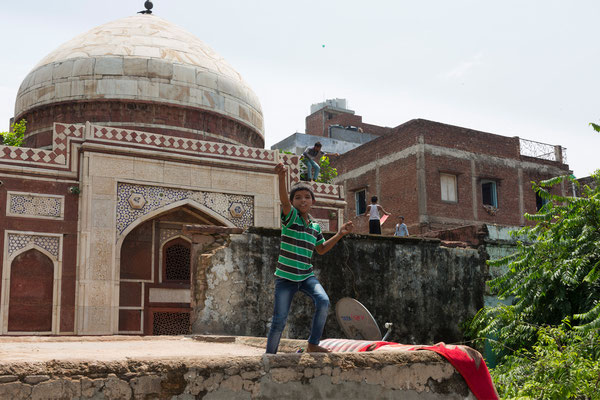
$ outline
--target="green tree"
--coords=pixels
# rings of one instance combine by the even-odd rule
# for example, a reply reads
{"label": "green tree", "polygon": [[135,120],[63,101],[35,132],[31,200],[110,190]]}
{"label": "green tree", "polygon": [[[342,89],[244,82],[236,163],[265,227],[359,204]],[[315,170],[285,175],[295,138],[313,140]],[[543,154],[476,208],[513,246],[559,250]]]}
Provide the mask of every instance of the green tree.
{"label": "green tree", "polygon": [[330,157],[324,156],[321,159],[320,168],[320,172],[316,182],[328,183],[332,183],[334,178],[336,178],[338,174],[337,169],[331,166],[329,158]]}
{"label": "green tree", "polygon": [[[337,169],[331,166],[329,158],[326,155],[321,158],[320,168],[320,172],[316,182],[331,184],[333,180],[338,174]],[[308,180],[307,173],[307,169],[305,163],[302,161],[300,161],[300,175],[302,180]],[[294,153],[287,151],[280,150],[280,153],[294,155]]]}
{"label": "green tree", "polygon": [[[580,185],[572,176],[563,176],[533,184],[533,189],[548,202],[535,215],[525,214],[526,218],[537,223],[534,227],[525,227],[516,232],[517,250],[513,255],[488,263],[492,266],[506,267],[507,273],[489,282],[490,289],[501,298],[514,298],[511,304],[482,308],[468,326],[467,335],[476,338],[493,337],[492,345],[501,356],[499,365],[491,371],[499,393],[504,398],[535,399],[600,399],[600,342],[598,332],[600,328],[600,169],[592,175],[592,184],[579,188],[580,197],[560,196],[549,192],[557,184]],[[596,131],[600,132],[600,125],[591,124]]]}
{"label": "green tree", "polygon": [[24,139],[24,134],[26,130],[26,119],[21,119],[20,121],[11,125],[11,132],[0,132],[0,136],[2,137],[1,144],[8,146],[14,146],[18,147],[21,146]]}
{"label": "green tree", "polygon": [[490,288],[501,298],[515,296],[514,304],[484,308],[478,312],[471,325],[470,333],[479,337],[485,336],[498,338],[497,350],[501,350],[498,346],[504,346],[510,349],[528,348],[535,342],[539,328],[544,325],[558,326],[564,318],[574,321],[574,329],[588,331],[600,328],[600,170],[592,175],[596,185],[582,187],[582,197],[567,197],[551,194],[548,189],[562,182],[578,185],[572,176],[563,176],[533,184],[534,191],[549,201],[535,215],[525,214],[526,218],[537,222],[536,226],[523,228],[516,232],[516,236],[522,239],[517,242],[517,251],[513,255],[488,263],[493,266],[507,266],[507,273],[489,282]]}
{"label": "green tree", "polygon": [[507,357],[502,364],[490,371],[497,390],[501,398],[530,399],[600,399],[600,336],[597,331],[584,333],[571,329],[567,322],[558,328],[552,327],[544,327],[539,330],[537,340],[531,349],[522,349]]}

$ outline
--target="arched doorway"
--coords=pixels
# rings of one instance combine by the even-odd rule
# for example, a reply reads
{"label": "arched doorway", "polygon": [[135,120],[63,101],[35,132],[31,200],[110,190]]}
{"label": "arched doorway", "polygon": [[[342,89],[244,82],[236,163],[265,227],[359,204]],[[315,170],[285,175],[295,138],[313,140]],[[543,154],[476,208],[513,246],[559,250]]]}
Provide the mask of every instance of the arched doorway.
{"label": "arched doorway", "polygon": [[144,222],[129,232],[122,243],[120,254],[120,279],[119,322],[118,333],[125,334],[168,335],[190,334],[191,296],[190,292],[191,280],[191,239],[183,233],[183,225],[188,224],[201,224],[220,225],[218,222],[189,206],[182,206]]}
{"label": "arched doorway", "polygon": [[8,314],[8,332],[25,332],[52,333],[53,317],[54,277],[54,263],[48,256],[35,249],[30,249],[16,256],[10,266],[10,286]]}

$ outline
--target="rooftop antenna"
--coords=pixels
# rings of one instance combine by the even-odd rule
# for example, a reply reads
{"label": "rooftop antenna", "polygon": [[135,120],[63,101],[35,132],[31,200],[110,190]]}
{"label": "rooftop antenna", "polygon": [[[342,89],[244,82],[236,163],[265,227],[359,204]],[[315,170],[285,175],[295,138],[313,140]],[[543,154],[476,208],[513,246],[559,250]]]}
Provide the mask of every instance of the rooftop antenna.
{"label": "rooftop antenna", "polygon": [[146,2],[145,0],[144,6],[146,9],[147,10],[140,11],[137,13],[146,14],[152,14],[153,3],[151,1],[147,0]]}

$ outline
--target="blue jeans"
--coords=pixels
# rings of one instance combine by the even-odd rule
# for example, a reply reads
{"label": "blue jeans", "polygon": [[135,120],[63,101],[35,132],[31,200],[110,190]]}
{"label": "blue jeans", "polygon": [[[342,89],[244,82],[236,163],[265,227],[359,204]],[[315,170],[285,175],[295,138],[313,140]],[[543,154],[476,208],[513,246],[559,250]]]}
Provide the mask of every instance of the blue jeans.
{"label": "blue jeans", "polygon": [[318,345],[322,335],[327,316],[329,305],[329,299],[324,289],[316,277],[312,276],[301,282],[295,282],[281,278],[276,278],[275,285],[275,294],[274,309],[271,327],[269,331],[267,340],[266,353],[275,354],[278,348],[282,333],[286,324],[287,319],[292,300],[295,294],[300,291],[308,295],[313,301],[315,305],[315,312],[313,317],[310,336],[308,342],[312,344]]}
{"label": "blue jeans", "polygon": [[[304,157],[303,160],[307,168],[308,181],[309,180],[314,180],[316,181],[320,172],[320,166],[313,160],[307,157]],[[313,171],[314,168],[314,173]]]}

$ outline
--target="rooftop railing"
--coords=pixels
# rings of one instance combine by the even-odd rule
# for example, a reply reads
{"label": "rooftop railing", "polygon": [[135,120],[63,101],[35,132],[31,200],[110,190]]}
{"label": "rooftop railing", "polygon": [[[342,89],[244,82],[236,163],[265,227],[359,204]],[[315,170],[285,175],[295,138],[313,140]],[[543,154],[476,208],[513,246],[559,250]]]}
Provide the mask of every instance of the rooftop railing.
{"label": "rooftop railing", "polygon": [[566,151],[567,149],[559,145],[553,145],[519,138],[520,142],[520,154],[526,156],[547,160],[560,162],[566,165],[567,161],[567,155]]}

